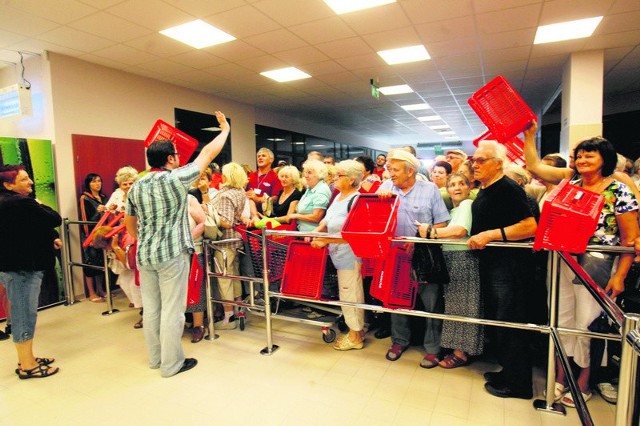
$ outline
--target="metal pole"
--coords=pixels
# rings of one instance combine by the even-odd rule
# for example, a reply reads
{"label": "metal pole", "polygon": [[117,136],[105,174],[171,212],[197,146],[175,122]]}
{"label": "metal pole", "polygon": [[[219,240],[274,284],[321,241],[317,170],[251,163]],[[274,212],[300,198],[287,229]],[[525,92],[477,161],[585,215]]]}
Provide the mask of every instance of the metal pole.
{"label": "metal pole", "polygon": [[619,384],[617,404],[615,420],[615,426],[628,426],[633,424],[634,410],[638,367],[638,351],[640,351],[640,333],[638,333],[638,325],[640,321],[640,314],[625,314],[622,326],[622,345],[619,378]]}
{"label": "metal pole", "polygon": [[69,222],[68,218],[64,218],[63,223],[63,242],[64,246],[63,255],[63,265],[62,266],[64,283],[65,295],[67,300],[67,304],[71,305],[75,303],[75,297],[73,287],[71,267],[71,249],[69,229]]}
{"label": "metal pole", "polygon": [[[558,414],[566,415],[566,410],[562,404],[555,402],[555,389],[556,363],[554,339],[553,333],[550,333],[548,337],[549,342],[548,348],[546,395],[545,400],[535,400],[533,404],[535,409],[541,411],[545,411]],[[555,250],[549,252],[548,272],[547,276],[550,283],[549,292],[549,327],[554,331],[557,326],[557,311],[558,307],[557,303],[559,288],[559,271],[558,254]]]}
{"label": "metal pole", "polygon": [[267,346],[260,351],[261,355],[270,355],[278,349],[278,345],[273,345],[272,334],[272,323],[271,312],[270,293],[269,282],[267,250],[267,229],[265,228],[262,233],[262,249],[263,271],[263,283],[265,318],[265,323]]}
{"label": "metal pole", "polygon": [[208,334],[204,339],[212,341],[220,337],[215,333],[214,318],[214,311],[213,307],[212,298],[210,270],[210,248],[207,240],[203,240],[203,248],[205,268],[206,280],[206,286],[205,286],[207,302],[207,326]]}
{"label": "metal pole", "polygon": [[108,258],[106,250],[102,250],[103,252],[103,260],[104,264],[103,269],[105,288],[107,295],[107,302],[108,310],[102,313],[103,316],[110,315],[119,312],[119,310],[113,308],[112,297],[110,286],[110,281],[108,263]]}

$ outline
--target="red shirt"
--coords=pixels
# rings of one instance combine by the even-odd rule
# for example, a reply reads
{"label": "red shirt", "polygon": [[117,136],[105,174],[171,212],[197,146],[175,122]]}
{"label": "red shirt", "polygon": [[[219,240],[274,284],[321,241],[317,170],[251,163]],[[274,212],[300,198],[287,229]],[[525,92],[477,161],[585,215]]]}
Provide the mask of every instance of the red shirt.
{"label": "red shirt", "polygon": [[385,169],[384,167],[380,168],[376,167],[373,172],[373,173],[377,175],[382,179],[383,177],[384,171],[385,173]]}
{"label": "red shirt", "polygon": [[248,175],[249,180],[247,185],[246,190],[254,189],[254,191],[259,188],[260,193],[256,195],[261,195],[265,193],[269,196],[275,196],[283,189],[277,175],[273,170],[269,170],[266,174],[258,176],[259,171],[257,170]]}

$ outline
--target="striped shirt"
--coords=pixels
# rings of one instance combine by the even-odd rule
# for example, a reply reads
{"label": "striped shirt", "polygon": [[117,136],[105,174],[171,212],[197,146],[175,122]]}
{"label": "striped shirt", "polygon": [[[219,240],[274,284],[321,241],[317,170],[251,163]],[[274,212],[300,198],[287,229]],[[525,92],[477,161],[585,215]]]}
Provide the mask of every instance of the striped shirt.
{"label": "striped shirt", "polygon": [[174,170],[151,172],[137,180],[131,188],[127,197],[126,214],[137,217],[138,243],[137,258],[138,265],[151,265],[161,263],[173,258],[184,252],[193,253],[194,245],[190,231],[188,217],[188,190],[200,174],[197,164],[191,163]]}

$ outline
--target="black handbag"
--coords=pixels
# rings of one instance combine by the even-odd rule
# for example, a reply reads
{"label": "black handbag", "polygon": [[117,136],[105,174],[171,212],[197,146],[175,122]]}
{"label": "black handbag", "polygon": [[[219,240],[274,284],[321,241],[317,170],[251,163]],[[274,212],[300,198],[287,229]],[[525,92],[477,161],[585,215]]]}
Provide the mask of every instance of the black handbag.
{"label": "black handbag", "polygon": [[450,278],[443,253],[441,244],[414,243],[414,248],[411,266],[411,279],[419,283],[430,283],[447,284],[450,282]]}

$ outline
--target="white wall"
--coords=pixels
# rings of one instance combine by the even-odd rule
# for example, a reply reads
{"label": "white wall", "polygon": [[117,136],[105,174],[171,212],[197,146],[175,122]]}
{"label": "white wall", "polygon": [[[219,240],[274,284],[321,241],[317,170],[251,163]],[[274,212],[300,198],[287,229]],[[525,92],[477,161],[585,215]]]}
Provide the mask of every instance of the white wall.
{"label": "white wall", "polygon": [[[33,116],[10,120],[0,120],[0,136],[48,139],[53,140],[56,165],[56,180],[61,216],[77,220],[77,197],[74,180],[71,134],[79,134],[143,140],[156,120],[160,118],[170,123],[174,122],[174,107],[205,113],[221,110],[231,119],[232,159],[238,163],[255,164],[255,123],[365,146],[372,146],[371,142],[353,135],[338,132],[334,129],[282,116],[263,110],[256,114],[253,106],[241,103],[98,65],[55,53],[48,53],[42,57],[30,57],[25,60],[25,77],[32,82]],[[15,69],[8,67],[0,71],[0,82],[4,86],[16,83]],[[79,237],[73,233],[73,259],[80,259],[77,243]],[[74,282],[81,283],[80,278],[74,274]]]}

